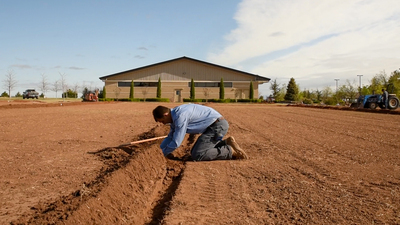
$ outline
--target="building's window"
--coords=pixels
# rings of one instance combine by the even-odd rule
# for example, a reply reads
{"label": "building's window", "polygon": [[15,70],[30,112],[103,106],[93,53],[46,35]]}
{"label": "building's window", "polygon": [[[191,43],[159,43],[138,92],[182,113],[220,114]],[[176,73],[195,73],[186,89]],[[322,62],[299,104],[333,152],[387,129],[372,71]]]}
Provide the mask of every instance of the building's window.
{"label": "building's window", "polygon": [[130,87],[131,86],[131,82],[118,82],[118,87]]}
{"label": "building's window", "polygon": [[134,82],[134,86],[137,87],[157,87],[158,83],[159,82]]}
{"label": "building's window", "polygon": [[[220,87],[220,82],[194,82],[194,86],[197,87]],[[232,82],[224,82],[224,86],[225,88],[229,87],[233,87]],[[188,82],[188,87],[191,87],[191,82]]]}
{"label": "building's window", "polygon": [[[134,86],[137,87],[157,87],[158,83],[159,82],[134,82]],[[131,82],[118,82],[118,87],[129,87],[131,86]]]}
{"label": "building's window", "polygon": [[[224,82],[224,87],[233,87],[233,86],[232,82]],[[220,83],[218,83],[218,86],[220,86]]]}

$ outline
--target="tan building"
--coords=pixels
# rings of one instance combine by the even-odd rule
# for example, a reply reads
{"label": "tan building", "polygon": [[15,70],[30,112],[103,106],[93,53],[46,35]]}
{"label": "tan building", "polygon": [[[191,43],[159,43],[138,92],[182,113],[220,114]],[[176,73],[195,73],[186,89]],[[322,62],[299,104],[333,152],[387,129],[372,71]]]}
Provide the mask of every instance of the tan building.
{"label": "tan building", "polygon": [[225,91],[225,99],[248,99],[250,91],[250,83],[252,80],[254,92],[254,98],[258,98],[258,84],[267,83],[271,79],[257,75],[229,68],[206,62],[186,57],[178,58],[130,70],[101,77],[100,78],[105,84],[107,98],[118,98],[120,99],[129,98],[130,88],[132,80],[134,81],[134,98],[156,98],[158,79],[161,78],[161,98],[169,98],[171,102],[182,102],[184,98],[190,98],[190,93],[191,79],[193,79],[195,84],[195,99],[219,99],[220,85],[221,78],[223,78]]}

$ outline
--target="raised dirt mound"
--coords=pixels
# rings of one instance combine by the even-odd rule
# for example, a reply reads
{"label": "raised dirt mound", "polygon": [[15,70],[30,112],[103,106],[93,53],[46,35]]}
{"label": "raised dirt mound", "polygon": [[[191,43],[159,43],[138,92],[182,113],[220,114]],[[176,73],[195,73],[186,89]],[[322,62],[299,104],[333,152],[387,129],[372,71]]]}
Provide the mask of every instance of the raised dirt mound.
{"label": "raised dirt mound", "polygon": [[[178,185],[185,165],[185,160],[189,159],[188,155],[193,143],[193,139],[187,136],[182,145],[177,151],[177,160],[165,160],[159,148],[161,140],[143,143],[125,147],[109,147],[92,153],[105,163],[95,179],[84,183],[80,189],[53,202],[42,202],[31,208],[32,212],[22,216],[11,224],[110,224],[120,223],[157,224],[164,218],[165,209],[171,200]],[[166,135],[169,127],[163,126],[158,126],[138,136],[133,140],[141,140]]]}

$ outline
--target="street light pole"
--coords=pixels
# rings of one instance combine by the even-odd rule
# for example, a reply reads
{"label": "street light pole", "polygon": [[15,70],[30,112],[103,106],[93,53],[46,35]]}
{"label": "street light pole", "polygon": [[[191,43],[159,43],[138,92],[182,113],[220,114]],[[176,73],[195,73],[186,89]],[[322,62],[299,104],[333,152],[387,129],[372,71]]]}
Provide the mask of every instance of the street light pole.
{"label": "street light pole", "polygon": [[338,81],[341,79],[334,79],[336,82],[336,91],[335,95],[336,97],[336,101],[337,103],[335,104],[339,105],[338,96],[337,97],[338,93],[337,95],[338,85]]}
{"label": "street light pole", "polygon": [[363,75],[357,75],[359,78],[359,92],[361,95],[361,79]]}
{"label": "street light pole", "polygon": [[334,79],[336,82],[336,91],[337,93],[338,85],[338,81],[341,79]]}

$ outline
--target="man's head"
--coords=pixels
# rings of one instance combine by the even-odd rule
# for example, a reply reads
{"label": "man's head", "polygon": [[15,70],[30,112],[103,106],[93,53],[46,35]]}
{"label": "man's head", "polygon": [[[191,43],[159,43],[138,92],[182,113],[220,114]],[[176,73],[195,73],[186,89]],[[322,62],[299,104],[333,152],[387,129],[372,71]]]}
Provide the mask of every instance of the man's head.
{"label": "man's head", "polygon": [[162,106],[157,106],[153,111],[153,116],[156,122],[159,122],[165,124],[172,123],[172,117],[170,112],[171,112],[169,108]]}

